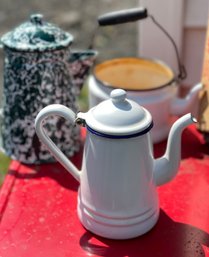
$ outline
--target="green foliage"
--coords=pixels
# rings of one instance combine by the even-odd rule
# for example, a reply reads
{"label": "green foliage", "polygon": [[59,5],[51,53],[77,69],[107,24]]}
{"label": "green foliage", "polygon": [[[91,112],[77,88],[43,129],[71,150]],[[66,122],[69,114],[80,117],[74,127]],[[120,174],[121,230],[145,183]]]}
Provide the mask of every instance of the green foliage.
{"label": "green foliage", "polygon": [[88,88],[87,84],[84,84],[83,88],[82,89],[78,100],[80,111],[84,111],[84,112],[88,110]]}
{"label": "green foliage", "polygon": [[7,172],[10,161],[10,158],[6,156],[2,153],[0,151],[0,186],[1,186],[4,180],[5,176]]}

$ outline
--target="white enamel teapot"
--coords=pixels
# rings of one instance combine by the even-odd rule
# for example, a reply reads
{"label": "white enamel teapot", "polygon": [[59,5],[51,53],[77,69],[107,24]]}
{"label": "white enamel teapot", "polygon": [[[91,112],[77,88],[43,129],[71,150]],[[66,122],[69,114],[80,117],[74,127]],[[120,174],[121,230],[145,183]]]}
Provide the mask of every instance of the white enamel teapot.
{"label": "white enamel teapot", "polygon": [[[116,239],[129,239],[143,234],[150,230],[158,220],[159,212],[158,194],[155,188],[173,179],[177,173],[181,157],[181,133],[184,128],[190,124],[196,121],[191,114],[186,114],[175,122],[171,128],[165,153],[160,159],[154,159],[152,145],[150,137],[150,131],[153,125],[151,114],[137,103],[126,98],[126,92],[121,89],[116,89],[111,92],[110,99],[104,101],[86,113],[79,113],[76,115],[73,111],[66,107],[58,104],[50,105],[41,110],[35,120],[36,133],[52,154],[73,176],[80,184],[78,195],[78,205],[77,209],[80,220],[85,228],[96,234],[107,238]],[[77,169],[69,159],[65,156],[45,133],[43,122],[50,115],[55,115],[62,116],[71,123],[78,123],[86,126],[87,132],[84,150],[82,167],[81,171]]]}

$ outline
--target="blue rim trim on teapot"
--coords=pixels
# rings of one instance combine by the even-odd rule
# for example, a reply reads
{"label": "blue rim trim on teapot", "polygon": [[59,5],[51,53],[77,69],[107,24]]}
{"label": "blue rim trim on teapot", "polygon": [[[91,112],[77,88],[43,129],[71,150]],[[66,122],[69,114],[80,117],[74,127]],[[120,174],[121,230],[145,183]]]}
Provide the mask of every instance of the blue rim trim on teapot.
{"label": "blue rim trim on teapot", "polygon": [[145,134],[151,130],[154,124],[153,125],[153,120],[148,127],[142,131],[140,131],[140,132],[128,135],[112,135],[99,132],[93,129],[86,124],[86,127],[88,131],[97,136],[104,137],[104,138],[117,139],[125,139],[132,138],[144,135]]}

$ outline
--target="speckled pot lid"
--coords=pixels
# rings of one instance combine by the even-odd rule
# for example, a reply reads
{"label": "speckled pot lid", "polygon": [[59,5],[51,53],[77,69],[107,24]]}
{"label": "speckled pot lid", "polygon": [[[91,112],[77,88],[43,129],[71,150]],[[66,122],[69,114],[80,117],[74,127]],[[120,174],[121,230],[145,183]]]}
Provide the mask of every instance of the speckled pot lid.
{"label": "speckled pot lid", "polygon": [[43,15],[39,14],[34,14],[30,16],[30,21],[28,21],[15,28],[13,31],[9,32],[2,36],[1,41],[4,46],[17,50],[22,51],[39,51],[56,50],[64,48],[70,45],[73,40],[73,36],[69,33],[62,30],[58,27],[43,20]]}

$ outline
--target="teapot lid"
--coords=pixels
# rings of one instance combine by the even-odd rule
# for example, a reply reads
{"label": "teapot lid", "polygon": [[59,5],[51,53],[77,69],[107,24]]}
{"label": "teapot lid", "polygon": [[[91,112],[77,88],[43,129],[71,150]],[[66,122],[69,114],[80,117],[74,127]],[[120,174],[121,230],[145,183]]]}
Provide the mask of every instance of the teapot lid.
{"label": "teapot lid", "polygon": [[73,39],[72,35],[62,30],[58,27],[54,25],[47,22],[43,21],[43,15],[39,14],[34,14],[30,16],[30,21],[28,21],[15,28],[13,31],[9,32],[2,36],[1,41],[4,45],[10,48],[21,51],[35,51],[56,50],[61,49],[68,46],[72,43]]}
{"label": "teapot lid", "polygon": [[[126,91],[119,89],[114,89],[110,95],[110,99],[104,101],[84,114],[84,117],[87,128],[89,130],[93,133],[104,137],[115,138],[126,138],[138,136],[147,133],[151,129],[153,125],[152,118],[151,114],[144,108],[137,103],[133,101],[126,98]],[[79,113],[78,116],[79,119]]]}

